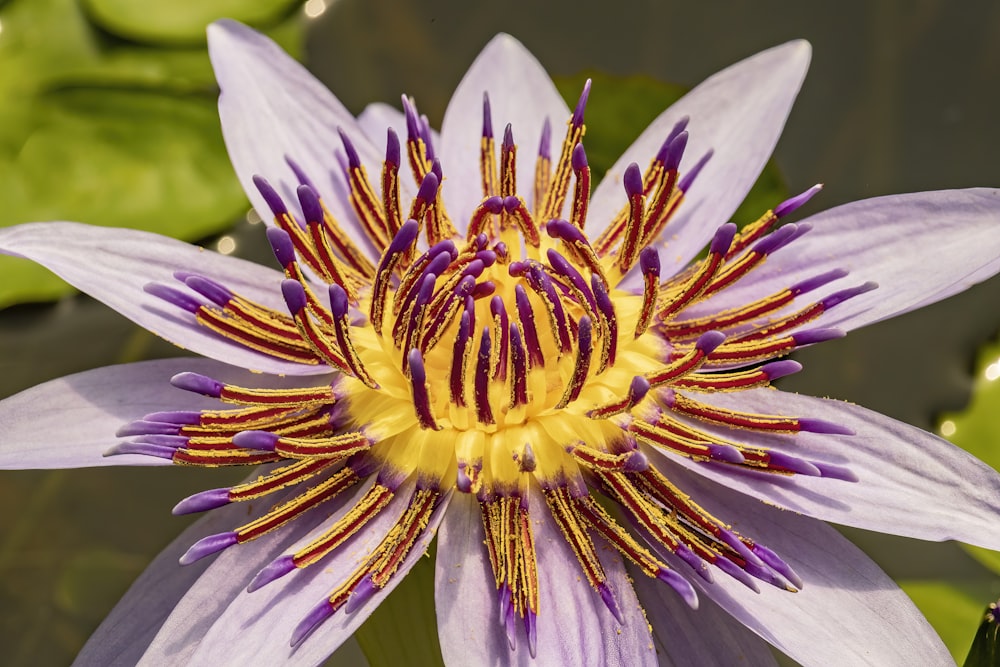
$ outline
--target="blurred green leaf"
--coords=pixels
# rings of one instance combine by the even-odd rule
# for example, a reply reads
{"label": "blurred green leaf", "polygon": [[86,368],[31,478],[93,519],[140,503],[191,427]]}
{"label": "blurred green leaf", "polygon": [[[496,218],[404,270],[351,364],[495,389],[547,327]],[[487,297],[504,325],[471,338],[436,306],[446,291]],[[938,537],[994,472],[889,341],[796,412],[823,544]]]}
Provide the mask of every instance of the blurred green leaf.
{"label": "blurred green leaf", "polygon": [[222,18],[230,18],[255,26],[270,25],[287,15],[291,9],[299,4],[300,0],[172,0],[168,2],[137,2],[133,0],[79,0],[82,7],[92,21],[108,32],[123,38],[145,42],[163,44],[203,44],[205,40],[205,26],[215,20]]}
{"label": "blurred green leaf", "polygon": [[[976,364],[971,400],[964,411],[941,415],[938,431],[956,444],[994,468],[1000,470],[1000,382],[1000,341],[981,348]],[[1000,553],[980,548],[962,545],[968,552],[992,571],[1000,574]]]}
{"label": "blurred green leaf", "polygon": [[[5,101],[0,110],[0,227],[35,220],[68,220],[149,230],[187,240],[196,240],[225,230],[247,208],[245,196],[235,178],[222,141],[216,107],[217,90],[205,47],[162,49],[119,41],[91,25],[75,0],[12,0],[0,10],[3,37],[0,41],[0,98]],[[26,261],[0,255],[0,308],[18,302],[55,299],[72,290],[46,270]],[[295,0],[249,3],[243,18],[264,20],[285,17]],[[294,56],[301,48],[301,21],[294,16],[269,32]],[[160,10],[174,12],[178,3],[120,3],[141,12],[148,22],[157,23]],[[198,32],[203,35],[209,6],[224,14],[232,3],[201,2],[199,12],[185,14],[193,26],[199,16]]]}
{"label": "blurred green leaf", "polygon": [[913,601],[938,633],[956,661],[960,661],[965,657],[982,614],[984,595],[988,586],[985,582],[981,587],[972,582],[954,584],[941,581],[910,581],[899,581],[901,587]]}
{"label": "blurred green leaf", "polygon": [[991,603],[986,609],[965,661],[964,667],[996,667],[1000,662],[1000,613],[997,603]]}
{"label": "blurred green leaf", "polygon": [[[593,171],[595,184],[630,145],[657,116],[686,93],[687,89],[679,85],[665,83],[643,75],[615,76],[590,70],[571,77],[554,77],[556,87],[571,108],[575,106],[586,80],[592,79],[592,91],[588,99],[586,114],[587,130],[585,141],[588,161]],[[741,226],[755,220],[763,213],[787,197],[787,189],[776,165],[769,161],[749,194],[733,216],[733,220]],[[557,130],[556,137],[562,140]]]}

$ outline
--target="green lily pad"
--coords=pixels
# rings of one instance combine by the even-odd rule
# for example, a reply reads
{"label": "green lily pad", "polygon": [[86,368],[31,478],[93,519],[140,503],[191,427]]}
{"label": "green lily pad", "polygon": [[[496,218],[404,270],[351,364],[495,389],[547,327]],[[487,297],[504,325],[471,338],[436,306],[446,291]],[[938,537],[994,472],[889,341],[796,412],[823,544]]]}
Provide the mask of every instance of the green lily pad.
{"label": "green lily pad", "polygon": [[[574,107],[587,79],[592,79],[592,92],[588,99],[586,112],[587,124],[586,145],[588,161],[593,171],[595,184],[630,145],[660,113],[688,92],[686,87],[667,83],[642,75],[618,76],[592,71],[569,77],[554,78],[557,88],[570,107]],[[753,188],[733,216],[733,221],[742,226],[754,220],[788,196],[787,188],[773,160],[768,162]]]}
{"label": "green lily pad", "polygon": [[169,2],[136,2],[132,0],[79,0],[82,7],[92,21],[106,31],[122,38],[142,42],[171,45],[182,44],[205,44],[205,25],[221,18],[230,18],[255,26],[268,26],[287,16],[292,9],[300,4],[300,0],[173,0]]}
{"label": "green lily pad", "polygon": [[956,661],[961,662],[967,653],[983,615],[983,609],[989,593],[989,586],[985,581],[981,586],[973,582],[954,584],[938,581],[899,581],[901,587],[909,596],[935,629]]}
{"label": "green lily pad", "polygon": [[[986,346],[980,351],[975,369],[975,378],[970,403],[964,411],[941,415],[938,427],[939,432],[954,443],[996,469],[1000,469],[1000,386],[1000,341]],[[1000,573],[1000,553],[981,548],[962,545],[966,550],[984,565],[996,573]]]}
{"label": "green lily pad", "polygon": [[[73,220],[95,224],[145,229],[185,240],[197,240],[227,229],[247,208],[246,199],[235,177],[222,140],[216,108],[217,91],[206,48],[156,48],[113,40],[90,23],[75,0],[10,0],[0,11],[3,38],[0,42],[0,99],[6,100],[0,110],[0,227],[37,220]],[[0,255],[0,308],[16,303],[54,299],[72,290],[45,269],[23,260]],[[298,53],[301,43],[301,22],[294,17],[270,31],[289,52]],[[282,11],[286,15],[291,0],[282,0]],[[148,21],[156,21],[155,12],[147,13]],[[134,3],[147,11],[150,3]]]}

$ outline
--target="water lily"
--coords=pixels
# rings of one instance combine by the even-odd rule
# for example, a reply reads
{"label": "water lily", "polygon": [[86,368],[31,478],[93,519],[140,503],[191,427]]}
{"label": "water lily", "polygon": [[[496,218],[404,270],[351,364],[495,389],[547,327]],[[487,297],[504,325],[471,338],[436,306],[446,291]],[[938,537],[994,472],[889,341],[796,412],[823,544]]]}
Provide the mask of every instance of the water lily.
{"label": "water lily", "polygon": [[376,104],[354,119],[336,98],[269,40],[238,24],[222,21],[208,30],[225,138],[237,174],[267,228],[280,271],[142,232],[60,223],[33,223],[0,231],[0,250],[38,262],[146,328],[204,358],[160,360],[93,370],[41,385],[0,402],[0,464],[6,467],[133,465],[257,466],[241,484],[204,491],[179,502],[175,513],[206,513],[149,567],[81,652],[87,664],[316,664],[344,642],[437,540],[435,596],[442,653],[448,664],[774,664],[767,643],[804,664],[934,664],[951,662],[938,638],[898,586],[825,521],[929,540],[953,539],[1000,549],[1000,477],[987,466],[935,436],[848,403],[776,391],[770,382],[801,367],[781,356],[953,294],[1000,271],[1000,190],[979,189],[882,197],[837,207],[792,225],[781,222],[818,192],[818,186],[775,206],[741,231],[728,221],[772,151],[809,63],[809,45],[795,41],[758,54],[708,79],[656,119],[593,190],[583,141],[589,85],[571,111],[535,59],[509,35],[491,40],[460,83],[437,134],[409,97],[402,111]]}

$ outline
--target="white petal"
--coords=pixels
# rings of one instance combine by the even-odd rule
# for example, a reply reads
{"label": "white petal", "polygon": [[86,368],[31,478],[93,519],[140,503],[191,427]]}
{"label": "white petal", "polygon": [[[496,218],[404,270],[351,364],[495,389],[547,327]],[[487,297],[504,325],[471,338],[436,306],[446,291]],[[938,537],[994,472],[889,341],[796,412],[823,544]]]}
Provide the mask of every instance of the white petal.
{"label": "white petal", "polygon": [[560,131],[571,113],[541,65],[521,43],[509,35],[499,34],[491,40],[469,68],[449,102],[442,124],[440,157],[445,178],[442,187],[448,211],[459,230],[464,230],[475,207],[483,198],[479,162],[483,112],[483,94],[488,93],[492,111],[492,124],[499,160],[499,148],[506,124],[511,124],[514,139],[518,147],[517,191],[530,205],[534,179],[534,164],[544,122],[548,117],[553,130],[553,151],[556,155],[562,138]]}
{"label": "white petal", "polygon": [[1000,190],[980,188],[886,196],[849,203],[804,219],[813,229],[773,255],[762,267],[694,311],[692,315],[765,296],[832,269],[848,269],[849,275],[807,295],[814,301],[830,293],[869,281],[877,282],[880,288],[843,302],[807,326],[838,327],[849,330],[907,312],[958,293],[1000,271]]}
{"label": "white petal", "polygon": [[238,177],[259,215],[266,221],[272,220],[273,215],[251,180],[255,174],[265,177],[285,199],[291,210],[298,205],[294,189],[299,184],[285,160],[289,156],[303,169],[317,188],[334,216],[351,238],[376,257],[347,199],[343,175],[334,154],[343,150],[338,127],[349,136],[369,174],[378,173],[383,155],[378,152],[341,102],[303,67],[268,38],[234,21],[224,20],[212,24],[208,30],[209,53],[221,91],[219,110],[225,142]]}
{"label": "white petal", "polygon": [[860,480],[855,483],[799,475],[789,478],[775,475],[734,471],[727,466],[699,464],[683,459],[684,466],[719,483],[778,506],[824,520],[880,532],[936,541],[953,539],[993,549],[1000,549],[1000,474],[965,451],[932,434],[850,403],[764,389],[733,394],[699,395],[700,400],[745,411],[822,419],[853,429],[855,436],[836,436],[802,433],[792,437],[747,436],[745,431],[738,439],[757,445],[770,446],[800,457],[848,467]]}
{"label": "white petal", "polygon": [[169,382],[170,376],[183,371],[197,372],[227,382],[272,387],[303,384],[301,379],[295,381],[253,374],[212,360],[192,358],[179,358],[141,362],[86,371],[47,382],[0,401],[0,469],[88,467],[110,465],[163,465],[171,462],[157,457],[133,455],[103,456],[104,452],[121,440],[114,435],[118,428],[151,412],[166,410],[198,410],[218,407],[218,401],[174,388]]}
{"label": "white petal", "polygon": [[446,664],[494,665],[631,665],[656,664],[656,656],[646,620],[617,553],[598,545],[599,556],[626,621],[624,626],[619,625],[586,580],[574,555],[546,509],[543,496],[536,491],[531,498],[531,512],[537,558],[540,596],[537,624],[537,658],[531,659],[521,621],[517,619],[517,647],[512,651],[500,622],[495,581],[485,549],[481,517],[474,497],[462,494],[456,496],[441,529],[436,568],[435,595],[441,650]]}
{"label": "white petal", "polygon": [[805,667],[833,665],[953,665],[952,659],[937,635],[903,591],[860,550],[834,530],[820,521],[768,506],[675,467],[654,455],[661,470],[710,512],[733,524],[734,529],[777,552],[804,580],[804,588],[795,594],[764,584],[756,594],[729,577],[716,572],[715,583],[702,585],[696,576],[691,580],[718,604],[746,626]]}
{"label": "white petal", "polygon": [[26,224],[0,229],[0,252],[29,259],[46,267],[74,286],[104,303],[148,330],[185,349],[235,365],[268,373],[298,375],[328,373],[329,367],[300,364],[273,358],[230,341],[197,324],[191,314],[142,290],[147,283],[155,282],[186,289],[173,275],[175,271],[195,272],[223,284],[234,292],[282,312],[288,312],[280,296],[282,273],[245,260],[226,256],[156,234],[134,230],[93,226],[68,222]]}
{"label": "white petal", "polygon": [[626,203],[621,177],[629,164],[636,161],[644,170],[676,123],[686,116],[691,117],[687,129],[690,136],[680,169],[682,174],[712,149],[713,155],[688,192],[676,216],[665,229],[660,252],[664,276],[668,276],[684,265],[703,248],[720,225],[726,223],[753,185],[773,150],[808,68],[812,47],[799,39],[756,54],[710,77],[660,115],[640,136],[608,172],[594,193],[585,230],[590,238],[595,238]]}

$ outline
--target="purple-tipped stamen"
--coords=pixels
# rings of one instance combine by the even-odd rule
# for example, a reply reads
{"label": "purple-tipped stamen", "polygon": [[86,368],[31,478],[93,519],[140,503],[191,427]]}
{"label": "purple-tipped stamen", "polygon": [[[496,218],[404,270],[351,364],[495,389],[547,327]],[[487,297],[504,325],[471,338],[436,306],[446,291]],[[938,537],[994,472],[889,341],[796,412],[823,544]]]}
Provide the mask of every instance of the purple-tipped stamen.
{"label": "purple-tipped stamen", "polygon": [[296,161],[295,161],[289,156],[285,154],[284,158],[287,165],[289,166],[299,183],[310,186],[313,190],[318,191],[312,181]]}
{"label": "purple-tipped stamen", "polygon": [[589,166],[585,149],[582,143],[577,143],[572,152],[572,167],[575,173],[578,173]]}
{"label": "purple-tipped stamen", "polygon": [[798,418],[800,429],[803,431],[822,434],[833,435],[855,435],[855,431],[849,427],[824,420],[815,418]]}
{"label": "purple-tipped stamen", "polygon": [[235,434],[232,439],[234,445],[241,448],[272,452],[274,452],[281,437],[268,431],[258,430],[249,430]]}
{"label": "purple-tipped stamen", "polygon": [[540,158],[547,160],[551,160],[551,126],[549,118],[546,116],[543,123],[539,145],[538,153]]}
{"label": "purple-tipped stamen", "polygon": [[341,318],[347,315],[348,309],[348,297],[346,292],[343,288],[336,284],[331,284],[328,290],[330,301],[330,311],[333,317],[337,319]]}
{"label": "purple-tipped stamen", "polygon": [[823,184],[816,184],[800,194],[790,198],[784,201],[774,208],[774,215],[779,218],[786,216],[793,212],[805,204],[823,188]]}
{"label": "purple-tipped stamen", "polygon": [[710,149],[683,175],[678,183],[678,189],[683,192],[687,192],[696,178],[714,154],[714,151]]}
{"label": "purple-tipped stamen", "polygon": [[183,425],[191,425],[200,423],[201,412],[197,411],[185,411],[180,410],[176,411],[163,411],[150,413],[143,416],[142,420],[148,422],[154,422],[169,423]]}
{"label": "purple-tipped stamen", "polygon": [[318,223],[324,221],[324,212],[318,195],[309,185],[299,185],[296,191],[304,217],[307,223]]}
{"label": "purple-tipped stamen", "polygon": [[366,603],[375,594],[381,590],[374,583],[370,574],[359,582],[349,596],[344,606],[344,610],[346,614],[352,613]]}
{"label": "purple-tipped stamen", "polygon": [[482,136],[485,138],[492,139],[493,137],[492,118],[491,107],[488,93],[484,91],[483,96]]}
{"label": "purple-tipped stamen", "polygon": [[737,226],[732,223],[727,223],[722,225],[716,230],[709,248],[709,252],[718,255],[723,255],[727,253],[731,245],[737,231]]}
{"label": "purple-tipped stamen", "polygon": [[656,573],[656,578],[670,586],[692,610],[697,610],[699,605],[698,597],[694,588],[687,579],[672,570],[662,568]]}
{"label": "purple-tipped stamen", "polygon": [[391,127],[387,129],[387,134],[385,158],[385,162],[398,169],[400,165],[400,144],[398,136]]}
{"label": "purple-tipped stamen", "polygon": [[224,307],[231,301],[234,295],[231,291],[220,284],[203,276],[194,274],[185,276],[183,282],[190,288],[219,306]]}
{"label": "purple-tipped stamen", "polygon": [[147,421],[143,420],[135,420],[120,427],[116,432],[116,437],[127,437],[149,435],[178,435],[182,426],[176,423]]}
{"label": "purple-tipped stamen", "polygon": [[631,198],[642,194],[644,190],[642,179],[642,173],[637,163],[633,162],[626,167],[623,177],[623,184],[627,197]]}
{"label": "purple-tipped stamen", "polygon": [[292,555],[283,555],[273,561],[259,571],[247,586],[246,591],[251,593],[280,578],[288,574],[296,569]]}
{"label": "purple-tipped stamen", "polygon": [[311,610],[295,628],[290,641],[290,645],[294,648],[299,645],[326,620],[335,613],[333,605],[325,599]]}
{"label": "purple-tipped stamen", "polygon": [[665,145],[665,154],[663,158],[664,167],[669,171],[677,171],[687,146],[689,136],[686,131],[681,131]]}
{"label": "purple-tipped stamen", "polygon": [[524,614],[523,621],[528,643],[530,656],[534,659],[537,655],[537,616],[530,608],[525,610]]}
{"label": "purple-tipped stamen", "polygon": [[850,469],[846,467],[817,461],[810,462],[819,469],[822,477],[826,478],[837,479],[843,481],[854,483],[859,482],[859,477]]}
{"label": "purple-tipped stamen", "polygon": [[733,464],[742,464],[745,460],[744,456],[736,446],[723,443],[711,443],[706,445],[709,451],[709,455],[712,460]]}
{"label": "purple-tipped stamen", "polygon": [[724,342],[726,338],[726,334],[716,330],[712,330],[700,335],[695,344],[696,349],[700,350],[704,355],[709,355]]}
{"label": "purple-tipped stamen", "polygon": [[679,544],[674,553],[694,570],[702,579],[708,583],[714,583],[714,577],[706,562],[701,559],[689,548],[682,544]]}
{"label": "purple-tipped stamen", "polygon": [[175,306],[191,313],[196,313],[204,304],[192,296],[184,293],[174,288],[158,283],[146,283],[143,287],[143,291],[151,295],[161,299]]}
{"label": "purple-tipped stamen", "polygon": [[799,362],[792,360],[781,360],[779,361],[767,363],[761,366],[760,369],[767,377],[769,381],[773,381],[782,377],[788,376],[798,372],[803,368]]}
{"label": "purple-tipped stamen", "polygon": [[301,312],[306,307],[307,301],[306,294],[303,286],[299,281],[291,279],[282,280],[281,291],[290,313],[295,314]]}
{"label": "purple-tipped stamen", "polygon": [[289,212],[282,199],[266,179],[259,175],[253,175],[252,181],[262,196],[276,218],[285,215]]}
{"label": "purple-tipped stamen", "polygon": [[414,141],[420,137],[420,125],[414,103],[407,95],[403,95],[401,99],[406,121],[408,140]]}
{"label": "purple-tipped stamen", "polygon": [[778,229],[759,240],[753,247],[753,252],[760,254],[767,255],[772,253],[791,242],[798,231],[798,226],[794,224],[788,224]]}
{"label": "purple-tipped stamen", "polygon": [[182,447],[186,447],[190,441],[189,437],[181,435],[157,434],[142,434],[144,435],[134,436],[138,439],[133,442],[138,442],[157,446],[168,447],[175,450]]}
{"label": "purple-tipped stamen", "polygon": [[647,276],[659,277],[661,268],[659,253],[655,248],[649,246],[642,250],[639,254],[640,269],[643,274]]}
{"label": "purple-tipped stamen", "polygon": [[844,269],[838,268],[804,280],[790,287],[789,290],[796,296],[803,294],[818,288],[840,278],[847,276],[850,273]]}
{"label": "purple-tipped stamen", "polygon": [[597,589],[603,602],[618,622],[619,624],[624,625],[625,621],[619,605],[611,588],[606,583],[602,583],[597,586]]}
{"label": "purple-tipped stamen", "polygon": [[202,512],[220,507],[230,503],[229,492],[229,488],[218,488],[200,492],[187,497],[176,504],[172,510],[172,514],[179,515]]}
{"label": "purple-tipped stamen", "polygon": [[238,543],[238,536],[236,532],[231,531],[207,536],[199,540],[191,546],[179,560],[180,565],[189,565],[205,557],[219,552]]}
{"label": "purple-tipped stamen", "polygon": [[847,334],[842,329],[834,328],[819,328],[794,333],[790,336],[798,347],[824,342],[830,340],[844,337]]}
{"label": "purple-tipped stamen", "polygon": [[505,127],[504,134],[502,142],[502,150],[508,151],[514,148],[515,144],[512,133],[512,126],[509,122]]}
{"label": "purple-tipped stamen", "polygon": [[267,239],[280,266],[284,268],[295,262],[295,250],[290,235],[283,230],[276,227],[269,227],[265,232]]}
{"label": "purple-tipped stamen", "polygon": [[752,577],[746,572],[734,563],[726,558],[721,556],[715,559],[714,565],[731,577],[735,579],[757,594],[761,591]]}
{"label": "purple-tipped stamen", "polygon": [[592,84],[592,80],[588,78],[584,85],[583,89],[579,98],[572,117],[572,125],[578,127],[584,124],[584,114]]}
{"label": "purple-tipped stamen", "polygon": [[623,471],[635,473],[642,472],[648,469],[650,464],[648,458],[641,450],[636,449],[632,451],[626,459],[623,467]]}
{"label": "purple-tipped stamen", "polygon": [[417,198],[424,202],[432,202],[435,200],[440,182],[439,177],[432,171],[425,175],[418,190]]}
{"label": "purple-tipped stamen", "polygon": [[800,576],[782,559],[774,552],[770,549],[759,544],[755,544],[752,549],[766,565],[783,576],[797,588],[802,590],[803,586],[803,582]]}
{"label": "purple-tipped stamen", "polygon": [[855,296],[874,290],[878,288],[878,283],[870,281],[861,285],[836,292],[824,297],[820,302],[827,310]]}
{"label": "purple-tipped stamen", "polygon": [[821,476],[821,471],[809,461],[775,450],[768,450],[769,465],[776,467],[798,474],[817,477]]}
{"label": "purple-tipped stamen", "polygon": [[[421,136],[425,145],[425,158],[433,163],[438,161],[435,156],[435,151],[433,141],[433,135],[427,114],[420,114],[420,121]],[[438,165],[438,176],[441,177],[440,168]]]}
{"label": "purple-tipped stamen", "polygon": [[360,167],[361,163],[359,156],[356,149],[342,128],[338,127],[337,130],[347,157],[349,168],[354,169]]}
{"label": "purple-tipped stamen", "polygon": [[182,372],[171,377],[170,382],[172,386],[179,389],[215,398],[219,398],[225,385],[218,381],[203,375],[191,372]]}
{"label": "purple-tipped stamen", "polygon": [[172,461],[176,448],[140,442],[122,442],[113,446],[104,452],[103,456],[107,457],[125,454],[136,454],[146,456],[152,456]]}
{"label": "purple-tipped stamen", "polygon": [[690,121],[690,117],[686,115],[678,120],[673,127],[667,137],[666,142],[671,142],[678,137],[681,133],[685,131]]}

